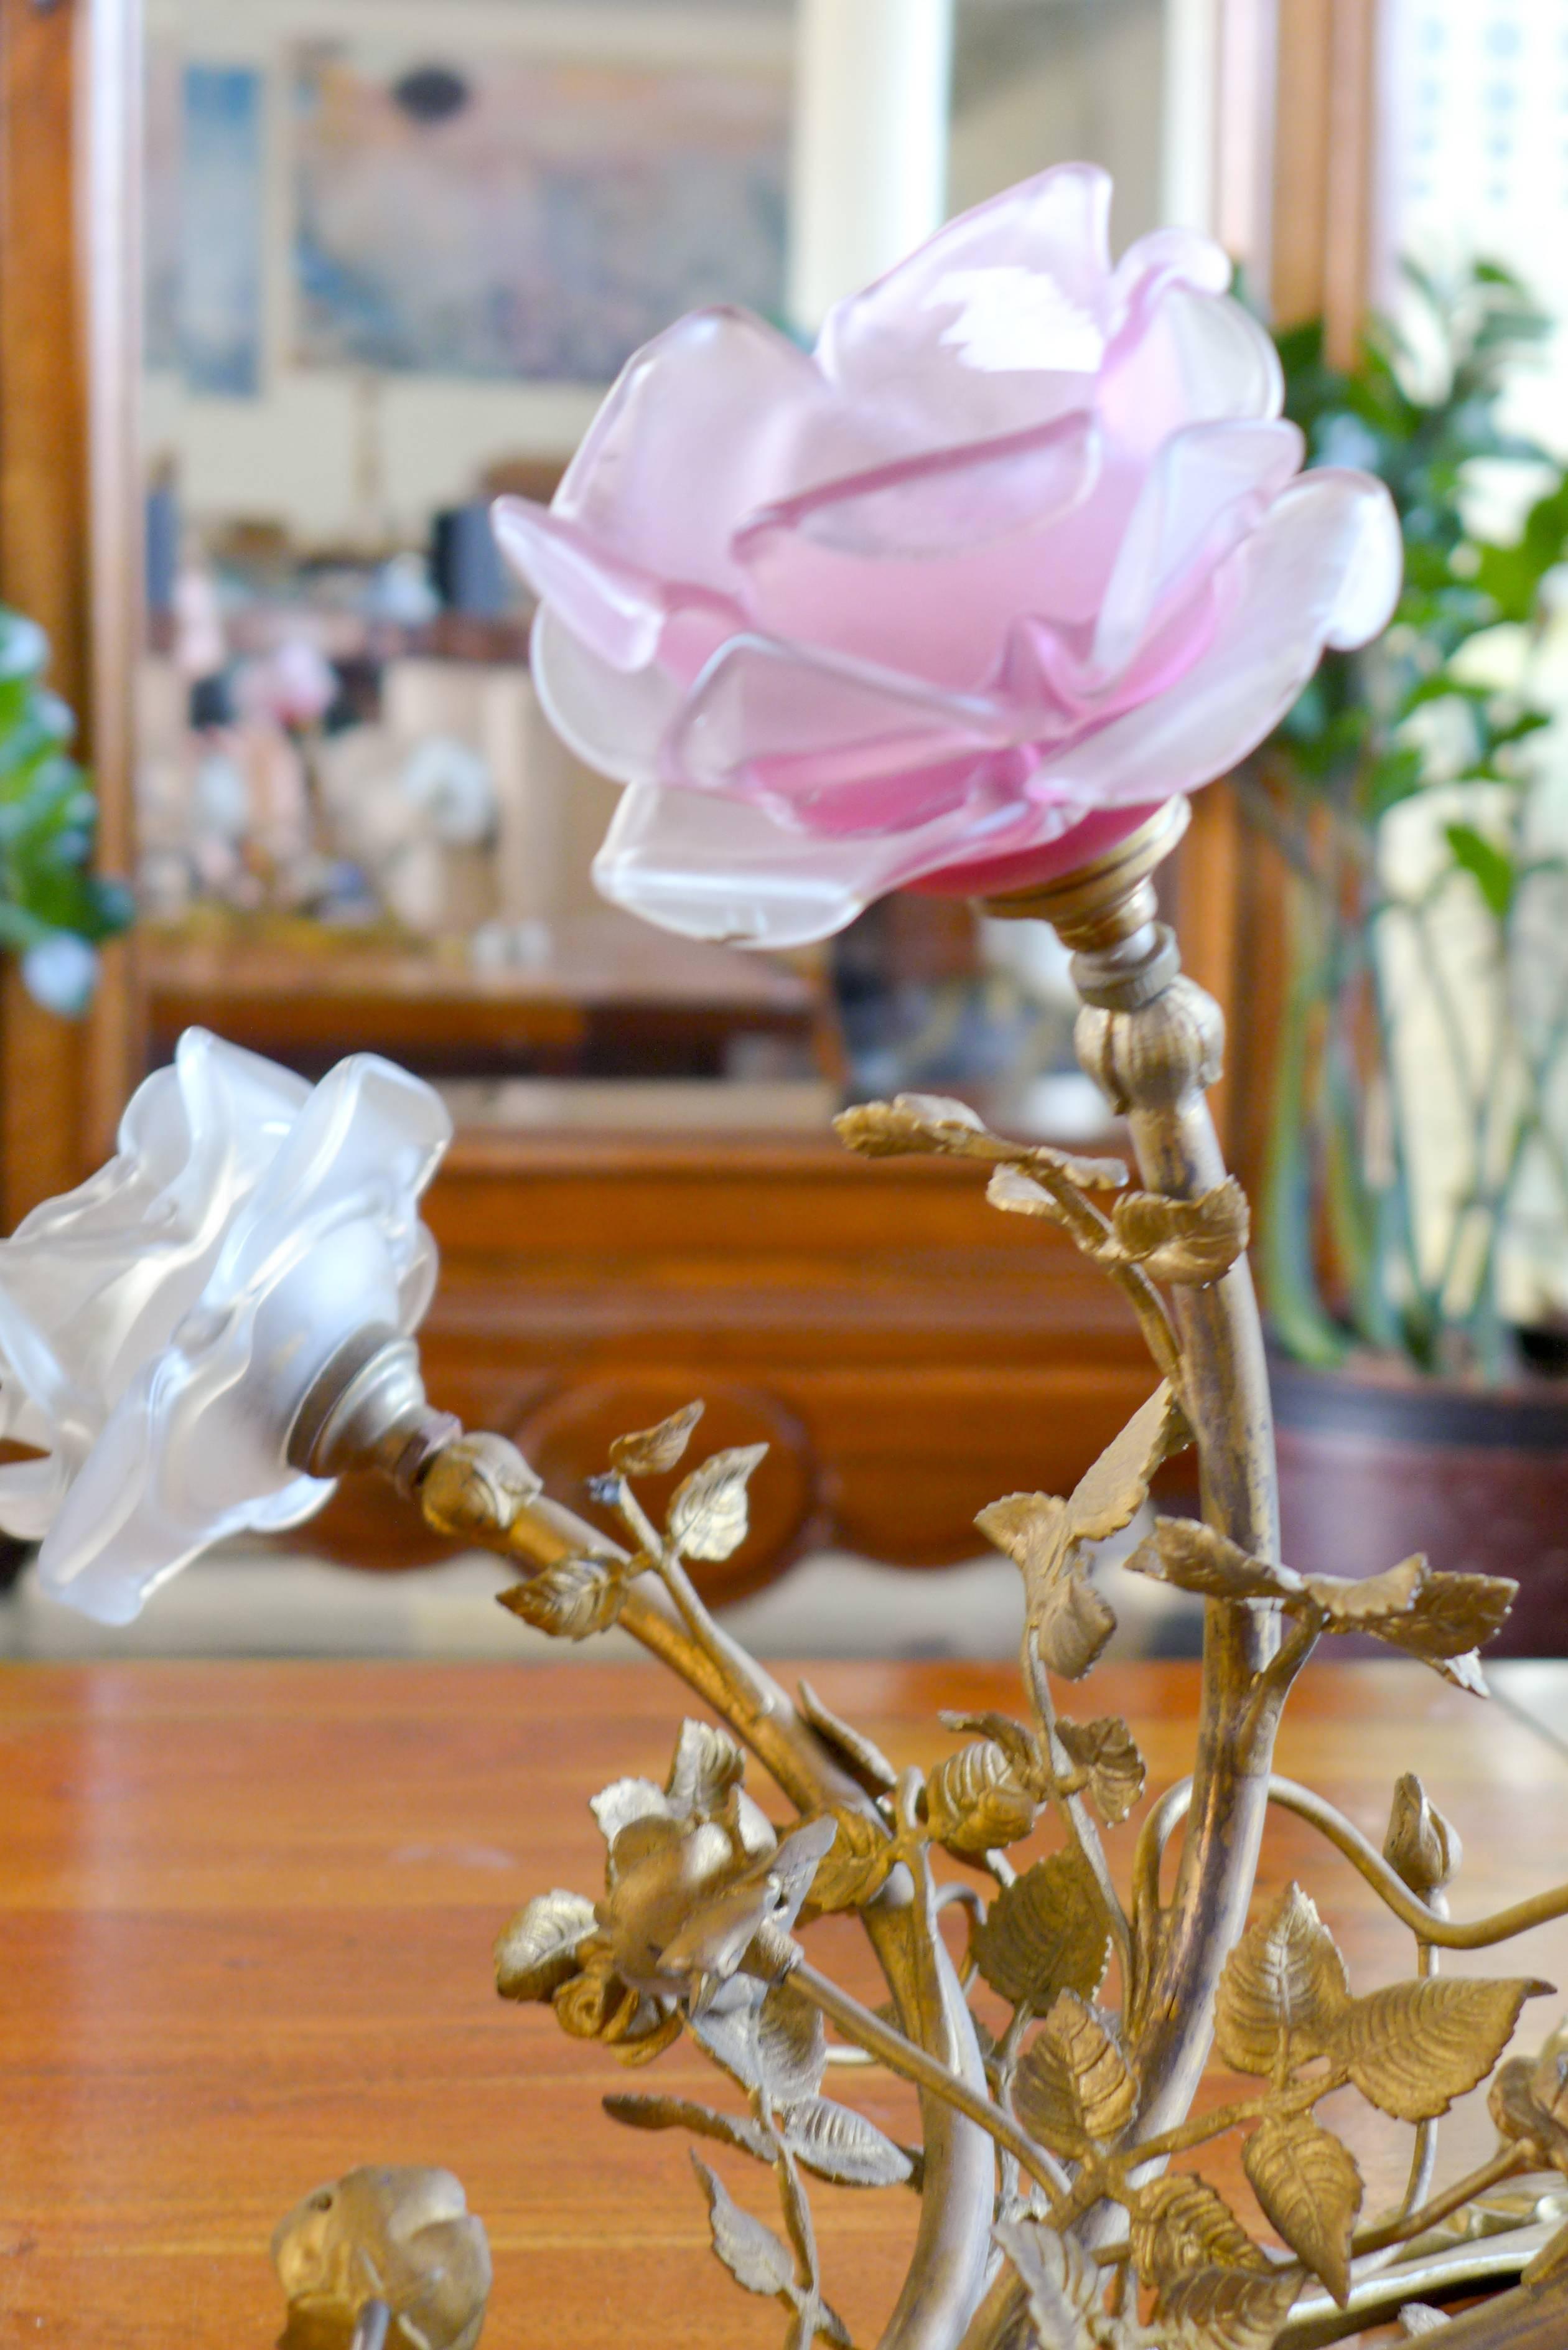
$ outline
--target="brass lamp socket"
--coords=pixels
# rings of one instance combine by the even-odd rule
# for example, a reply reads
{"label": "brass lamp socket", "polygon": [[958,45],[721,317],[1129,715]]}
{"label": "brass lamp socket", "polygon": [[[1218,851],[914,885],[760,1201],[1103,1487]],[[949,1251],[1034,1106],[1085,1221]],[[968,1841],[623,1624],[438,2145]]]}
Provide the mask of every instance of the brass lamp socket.
{"label": "brass lamp socket", "polygon": [[981,911],[1002,920],[1038,919],[1048,921],[1073,953],[1072,975],[1081,998],[1090,1004],[1124,1012],[1140,1008],[1166,991],[1180,968],[1173,933],[1158,918],[1152,875],[1182,837],[1189,819],[1189,804],[1183,795],[1166,803],[1146,822],[1102,855],[1071,871],[1033,889],[981,899]]}
{"label": "brass lamp socket", "polygon": [[290,1465],[314,1477],[334,1479],[352,1471],[377,1470],[409,1495],[435,1452],[462,1434],[461,1422],[452,1415],[433,1410],[424,1394],[418,1347],[413,1339],[387,1326],[372,1325],[356,1334],[332,1355],[304,1398],[290,1429],[286,1448]]}

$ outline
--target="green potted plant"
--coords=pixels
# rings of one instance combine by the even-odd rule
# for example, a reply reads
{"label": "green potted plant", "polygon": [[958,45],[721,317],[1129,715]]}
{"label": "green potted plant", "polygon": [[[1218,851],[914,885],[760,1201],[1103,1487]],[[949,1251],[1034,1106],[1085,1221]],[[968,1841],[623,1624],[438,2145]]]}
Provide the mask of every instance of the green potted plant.
{"label": "green potted plant", "polygon": [[23,615],[0,607],[0,950],[16,956],[28,992],[49,1011],[74,1017],[86,1011],[97,983],[99,944],[129,923],[133,907],[125,886],[95,873],[91,861],[97,811],[90,778],[68,751],[77,728],[70,710],[44,682],[49,648],[43,630]]}
{"label": "green potted plant", "polygon": [[[34,620],[0,606],[0,951],[15,955],[26,990],[47,1011],[79,1018],[90,1003],[98,981],[99,943],[128,926],[134,908],[128,889],[91,869],[98,808],[88,775],[69,754],[77,725],[71,710],[44,682],[49,654],[48,639]],[[0,1538],[0,1589],[14,1580],[33,1545],[5,1535]]]}
{"label": "green potted plant", "polygon": [[1241,786],[1246,806],[1281,850],[1288,874],[1288,972],[1277,1034],[1272,1126],[1259,1255],[1275,1344],[1287,1547],[1293,1564],[1345,1569],[1428,1545],[1454,1566],[1495,1562],[1528,1574],[1518,1637],[1535,1644],[1554,1621],[1568,1633],[1568,1548],[1561,1536],[1568,1385],[1549,1376],[1568,1354],[1568,834],[1552,838],[1563,764],[1543,686],[1555,578],[1568,548],[1568,471],[1504,426],[1503,394],[1551,329],[1515,278],[1483,262],[1446,286],[1412,268],[1405,328],[1375,319],[1348,368],[1329,364],[1318,324],[1280,335],[1288,411],[1308,434],[1310,463],[1351,463],[1381,474],[1396,498],[1407,551],[1404,595],[1387,635],[1363,652],[1329,656]]}

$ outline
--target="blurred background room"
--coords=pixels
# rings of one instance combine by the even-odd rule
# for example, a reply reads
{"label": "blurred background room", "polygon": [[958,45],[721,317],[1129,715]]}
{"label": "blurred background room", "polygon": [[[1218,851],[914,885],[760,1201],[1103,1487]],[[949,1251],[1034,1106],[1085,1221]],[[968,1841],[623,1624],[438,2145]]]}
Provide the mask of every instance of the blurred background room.
{"label": "blurred background room", "polygon": [[[1074,1059],[1067,959],[1044,925],[988,920],[958,898],[890,897],[825,947],[766,955],[666,936],[597,899],[588,870],[618,796],[551,733],[529,678],[529,602],[495,551],[488,506],[508,492],[548,502],[605,392],[633,352],[694,307],[742,305],[809,343],[828,309],[958,213],[1061,161],[1099,162],[1115,177],[1115,247],[1167,224],[1210,232],[1274,335],[1311,462],[1365,466],[1393,488],[1407,541],[1405,601],[1380,646],[1336,656],[1245,773],[1204,792],[1162,885],[1190,968],[1228,1013],[1221,1136],[1255,1202],[1254,1248],[1272,1329],[1289,1558],[1308,1570],[1367,1572],[1410,1550],[1524,1578],[1516,1645],[1568,1649],[1568,0],[80,0],[76,10],[8,9],[0,31],[8,213],[0,239],[0,599],[48,633],[0,640],[0,765],[13,910],[0,1020],[0,1197],[6,1226],[99,1162],[128,1091],[197,1023],[314,1078],[348,1052],[386,1053],[440,1087],[458,1133],[428,1206],[443,1272],[422,1345],[432,1400],[514,1439],[559,1496],[577,1503],[611,1437],[703,1396],[712,1445],[769,1442],[747,1542],[706,1586],[761,1654],[1005,1656],[1016,1642],[1016,1574],[971,1525],[999,1492],[1067,1489],[1147,1391],[1132,1317],[1055,1232],[990,1212],[967,1170],[936,1161],[850,1159],[828,1126],[841,1106],[904,1089],[961,1097],[1007,1134],[1115,1149],[1115,1120]],[[498,1563],[441,1554],[390,1494],[348,1490],[299,1535],[203,1559],[126,1632],[104,1631],[44,1598],[18,1546],[0,1601],[0,1654],[552,1654],[495,1601]],[[1122,1653],[1195,1654],[1198,1602],[1142,1584],[1121,1606]],[[77,710],[99,803],[97,860],[130,901],[82,884],[87,820],[54,694]]]}

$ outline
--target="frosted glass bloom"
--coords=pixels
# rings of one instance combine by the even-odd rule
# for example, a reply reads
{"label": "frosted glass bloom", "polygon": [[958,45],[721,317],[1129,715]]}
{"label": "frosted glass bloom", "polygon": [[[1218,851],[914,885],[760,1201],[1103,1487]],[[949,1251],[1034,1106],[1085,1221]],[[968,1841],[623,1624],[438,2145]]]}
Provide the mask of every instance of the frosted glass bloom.
{"label": "frosted glass bloom", "polygon": [[414,1329],[433,1291],[436,1250],[416,1208],[450,1137],[450,1119],[433,1090],[387,1062],[364,1055],[343,1061],[317,1087],[198,1029],[181,1036],[173,1066],[147,1079],[126,1108],[115,1159],[78,1191],[37,1208],[0,1247],[0,1434],[39,1449],[46,1458],[0,1467],[0,1527],[41,1543],[39,1577],[54,1595],[105,1622],[130,1621],[148,1595],[211,1542],[240,1531],[276,1531],[311,1515],[334,1489],[289,1467],[283,1450],[297,1406],[335,1348],[369,1323]]}
{"label": "frosted glass bloom", "polygon": [[1054,169],[968,214],[829,317],[812,354],[745,313],[715,309],[689,316],[632,359],[590,428],[549,510],[508,498],[494,509],[500,546],[542,598],[532,646],[536,685],[556,729],[586,761],[628,786],[594,870],[605,896],[687,934],[784,946],[831,933],[877,895],[909,883],[971,891],[1020,887],[1106,847],[1158,804],[1231,769],[1289,709],[1326,646],[1355,645],[1385,626],[1398,589],[1401,543],[1387,494],[1365,473],[1327,468],[1302,475],[1303,438],[1281,415],[1281,373],[1269,337],[1226,293],[1230,265],[1215,244],[1181,230],[1144,236],[1112,267],[1106,238],[1110,182],[1097,169]]}

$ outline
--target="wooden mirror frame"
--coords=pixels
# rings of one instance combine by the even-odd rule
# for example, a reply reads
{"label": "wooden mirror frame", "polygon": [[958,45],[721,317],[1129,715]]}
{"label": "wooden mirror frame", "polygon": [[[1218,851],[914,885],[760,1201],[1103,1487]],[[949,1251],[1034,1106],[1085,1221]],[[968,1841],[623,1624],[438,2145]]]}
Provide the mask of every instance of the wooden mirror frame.
{"label": "wooden mirror frame", "polygon": [[[472,1423],[515,1430],[566,1493],[615,1428],[701,1392],[728,1429],[770,1435],[786,1472],[771,1534],[737,1570],[754,1584],[807,1544],[836,1540],[910,1565],[972,1555],[971,1510],[992,1492],[1069,1478],[1140,1401],[1146,1379],[1138,1342],[1065,1244],[985,1211],[960,1170],[927,1161],[851,1162],[827,1138],[539,1138],[462,1135],[430,1201],[444,1273],[424,1339],[432,1395]],[[9,0],[0,14],[0,598],[36,617],[54,643],[53,682],[78,712],[100,796],[102,864],[122,873],[131,862],[132,681],[142,632],[140,438],[140,0]],[[1355,330],[1366,276],[1376,0],[1210,0],[1218,231],[1285,318],[1324,311],[1341,348]],[[7,1230],[35,1202],[78,1181],[102,1159],[145,1052],[132,939],[110,948],[98,1005],[79,1026],[37,1010],[7,964],[0,982],[0,1208]],[[1189,968],[1228,1009],[1246,970],[1248,1019],[1232,1024],[1230,1086],[1219,1105],[1233,1164],[1252,1177],[1261,1142],[1268,1010],[1279,985],[1277,883],[1264,859],[1242,850],[1233,799],[1221,786],[1198,795],[1177,909]],[[402,1517],[358,1496],[323,1538],[367,1565],[407,1557]]]}

